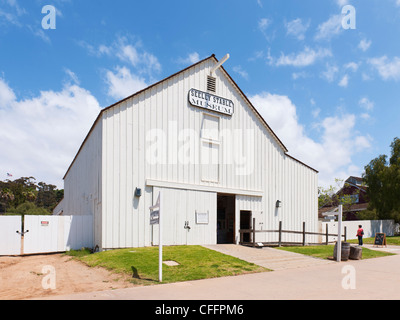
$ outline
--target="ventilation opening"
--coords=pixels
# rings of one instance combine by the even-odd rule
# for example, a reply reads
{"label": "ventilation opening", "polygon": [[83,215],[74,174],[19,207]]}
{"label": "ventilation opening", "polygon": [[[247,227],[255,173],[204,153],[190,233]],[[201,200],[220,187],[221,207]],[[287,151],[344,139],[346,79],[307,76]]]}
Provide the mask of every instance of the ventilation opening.
{"label": "ventilation opening", "polygon": [[215,93],[216,91],[216,78],[209,76],[207,76],[207,90]]}

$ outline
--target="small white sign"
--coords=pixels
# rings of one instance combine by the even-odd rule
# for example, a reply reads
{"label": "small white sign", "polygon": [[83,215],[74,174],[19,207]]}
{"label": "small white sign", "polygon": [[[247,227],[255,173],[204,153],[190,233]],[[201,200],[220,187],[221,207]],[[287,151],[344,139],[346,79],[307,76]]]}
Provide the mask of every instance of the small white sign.
{"label": "small white sign", "polygon": [[208,224],[209,222],[209,212],[197,212],[196,210],[196,224]]}

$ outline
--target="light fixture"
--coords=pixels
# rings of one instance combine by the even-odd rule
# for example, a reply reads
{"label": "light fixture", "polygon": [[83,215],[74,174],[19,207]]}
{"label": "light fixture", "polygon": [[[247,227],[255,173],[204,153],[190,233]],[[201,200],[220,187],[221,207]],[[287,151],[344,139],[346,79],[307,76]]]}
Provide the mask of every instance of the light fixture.
{"label": "light fixture", "polygon": [[278,200],[276,202],[276,208],[280,208],[281,206],[281,202],[282,201]]}
{"label": "light fixture", "polygon": [[135,195],[136,197],[140,197],[142,194],[142,192],[140,188],[136,188],[135,191]]}

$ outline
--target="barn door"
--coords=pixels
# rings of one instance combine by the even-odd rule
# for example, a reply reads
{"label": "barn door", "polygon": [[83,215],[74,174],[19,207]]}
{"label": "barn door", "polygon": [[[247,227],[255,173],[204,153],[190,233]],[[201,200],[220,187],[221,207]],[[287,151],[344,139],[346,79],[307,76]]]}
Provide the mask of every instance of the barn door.
{"label": "barn door", "polygon": [[21,255],[21,228],[22,224],[21,220],[21,216],[2,216],[0,219],[0,255]]}

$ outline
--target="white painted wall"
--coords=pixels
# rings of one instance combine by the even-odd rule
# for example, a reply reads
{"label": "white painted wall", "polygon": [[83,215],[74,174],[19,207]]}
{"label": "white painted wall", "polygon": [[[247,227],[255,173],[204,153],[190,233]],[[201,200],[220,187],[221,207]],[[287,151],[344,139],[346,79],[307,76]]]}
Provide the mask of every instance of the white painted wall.
{"label": "white painted wall", "polygon": [[[29,215],[25,216],[24,227],[25,231],[30,230],[24,236],[24,254],[48,253],[57,252],[64,252],[72,249],[74,250],[78,250],[84,247],[93,248],[93,216],[89,215],[90,216],[42,216]],[[44,224],[41,222],[47,222]]]}
{"label": "white painted wall", "polygon": [[21,252],[21,235],[16,232],[17,231],[21,232],[21,216],[0,216],[0,255],[19,255]]}
{"label": "white painted wall", "polygon": [[[358,225],[362,225],[364,232],[364,238],[375,237],[375,233],[386,233],[387,236],[393,236],[395,231],[395,225],[394,220],[362,220],[358,221],[342,221],[343,230],[342,228],[342,234],[344,234],[344,227],[347,227],[347,239],[357,239],[356,233],[358,229]],[[320,222],[320,232],[325,233],[326,229],[326,225],[328,225],[328,233],[333,234],[338,234],[338,221],[333,221],[331,222]],[[329,242],[337,241],[337,237],[329,236]],[[325,242],[326,236],[321,237],[321,242]]]}
{"label": "white painted wall", "polygon": [[[102,236],[102,144],[102,121],[97,121],[80,150],[64,178],[64,198],[58,208],[63,210],[63,215],[92,215],[94,227],[93,230],[94,244],[100,247]],[[58,212],[52,211],[56,214]]]}

